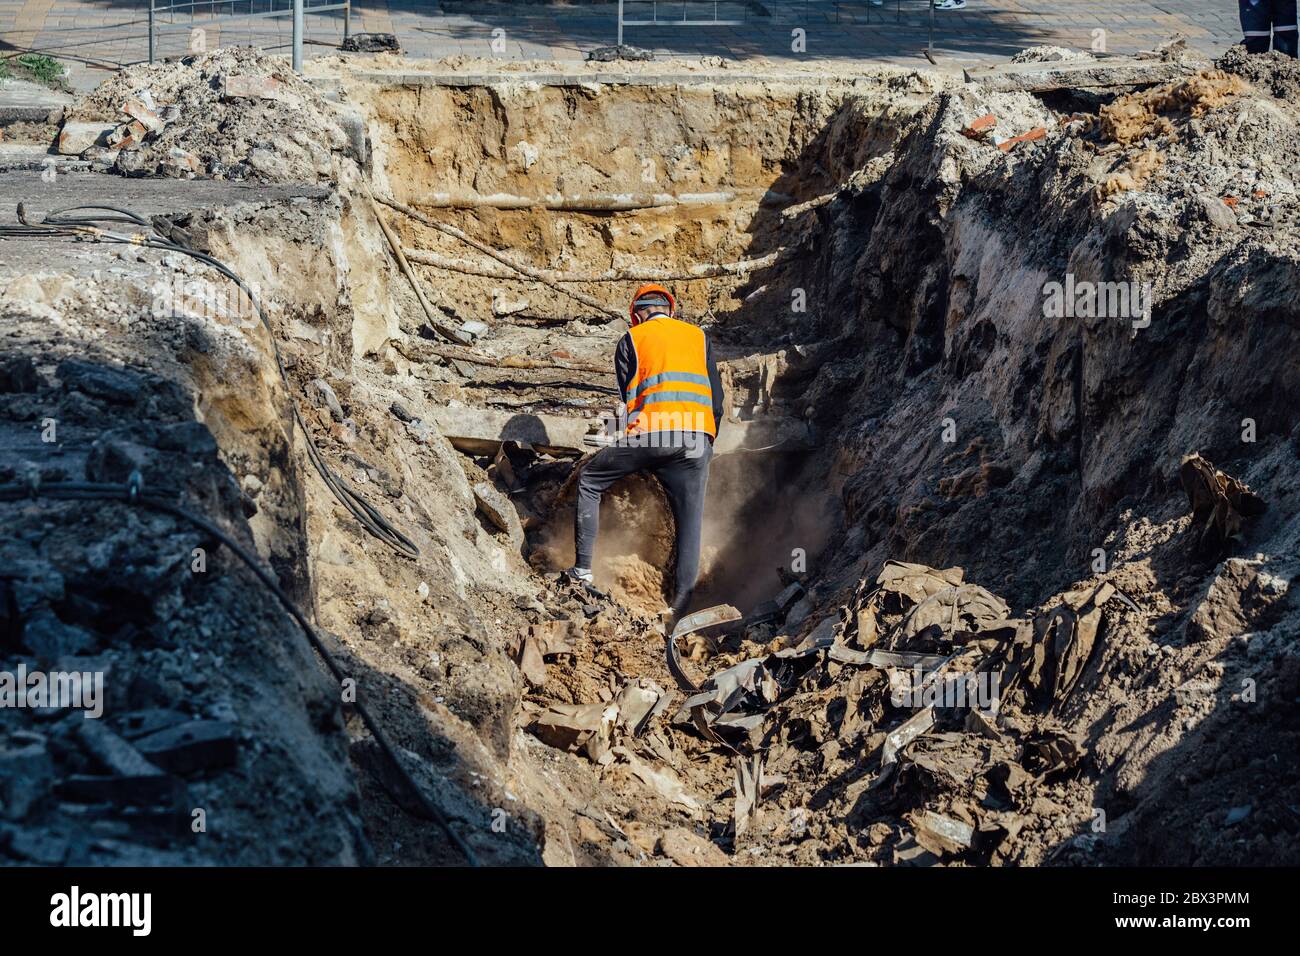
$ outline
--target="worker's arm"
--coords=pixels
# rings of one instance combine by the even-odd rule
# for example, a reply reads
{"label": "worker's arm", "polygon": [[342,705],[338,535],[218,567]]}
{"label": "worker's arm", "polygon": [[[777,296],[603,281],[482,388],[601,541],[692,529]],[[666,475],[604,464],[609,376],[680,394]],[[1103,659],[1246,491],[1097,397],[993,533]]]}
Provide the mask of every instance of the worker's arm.
{"label": "worker's arm", "polygon": [[634,345],[630,333],[625,333],[616,347],[614,363],[617,383],[619,391],[618,401],[625,401],[629,389],[636,376],[637,368],[637,358]]}
{"label": "worker's arm", "polygon": [[725,399],[723,387],[720,375],[712,353],[711,342],[706,334],[706,363],[712,396],[712,404],[715,430],[720,432],[725,406]]}

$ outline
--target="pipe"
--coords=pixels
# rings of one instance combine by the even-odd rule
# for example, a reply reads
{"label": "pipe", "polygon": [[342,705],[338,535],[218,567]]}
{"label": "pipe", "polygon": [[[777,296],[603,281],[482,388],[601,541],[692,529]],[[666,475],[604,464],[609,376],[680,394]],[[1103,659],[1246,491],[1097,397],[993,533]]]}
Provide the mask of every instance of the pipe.
{"label": "pipe", "polygon": [[721,205],[736,201],[736,193],[729,191],[673,194],[661,193],[633,193],[568,196],[557,194],[533,197],[502,193],[484,195],[480,194],[437,192],[417,200],[420,206],[428,208],[452,208],[465,209],[486,208],[516,210],[540,208],[553,211],[604,212],[632,211],[642,209],[684,206]]}

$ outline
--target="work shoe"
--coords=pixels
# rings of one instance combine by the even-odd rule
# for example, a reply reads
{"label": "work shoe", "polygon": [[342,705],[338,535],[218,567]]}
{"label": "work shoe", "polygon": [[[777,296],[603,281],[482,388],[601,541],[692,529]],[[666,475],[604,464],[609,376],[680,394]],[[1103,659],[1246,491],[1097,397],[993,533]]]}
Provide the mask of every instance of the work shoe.
{"label": "work shoe", "polygon": [[570,568],[563,572],[561,576],[563,580],[572,583],[590,585],[594,584],[594,577],[593,572],[589,569],[583,569],[575,566]]}
{"label": "work shoe", "polygon": [[558,577],[559,584],[568,586],[581,594],[585,594],[588,601],[592,598],[608,603],[611,599],[608,593],[597,588],[594,584],[594,576],[591,570],[573,567],[560,573]]}

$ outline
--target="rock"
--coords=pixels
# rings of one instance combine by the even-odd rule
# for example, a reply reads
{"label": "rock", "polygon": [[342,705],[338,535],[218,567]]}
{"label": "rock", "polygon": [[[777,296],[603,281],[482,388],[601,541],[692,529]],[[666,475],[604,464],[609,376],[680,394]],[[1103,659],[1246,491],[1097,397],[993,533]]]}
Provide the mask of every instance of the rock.
{"label": "rock", "polygon": [[174,469],[170,465],[160,462],[160,457],[155,450],[120,436],[110,434],[95,440],[87,457],[85,469],[86,477],[91,481],[115,484],[124,484],[134,472],[139,472],[146,484],[152,486],[156,479],[168,484],[175,475]]}
{"label": "rock", "polygon": [[133,98],[127,100],[123,105],[122,110],[125,114],[141,124],[149,132],[156,132],[162,129],[165,123],[162,117],[139,100]]}
{"label": "rock", "polygon": [[14,542],[8,547],[0,542],[0,580],[6,580],[13,611],[20,617],[31,614],[47,602],[57,602],[63,600],[65,595],[65,582],[63,576],[53,567],[35,554],[27,545]]}
{"label": "rock", "polygon": [[217,462],[219,449],[215,439],[206,425],[198,421],[186,421],[163,426],[158,430],[155,445],[162,450],[182,453],[189,461],[204,460]]}
{"label": "rock", "polygon": [[162,776],[162,770],[151,762],[133,746],[101,722],[93,720],[86,720],[77,728],[77,737],[84,748],[103,768],[114,774],[131,777]]}
{"label": "rock", "polygon": [[21,643],[25,649],[43,662],[53,662],[66,655],[77,655],[93,649],[97,643],[96,638],[88,632],[76,626],[63,623],[49,608],[43,608],[24,622]]}
{"label": "rock", "polygon": [[694,867],[705,866],[725,866],[730,862],[726,854],[710,841],[690,830],[676,826],[665,831],[659,839],[657,850],[680,866]]}
{"label": "rock", "polygon": [[246,98],[275,100],[284,98],[286,91],[283,83],[271,76],[248,75],[231,75],[225,77],[222,86],[222,95],[224,99]]}
{"label": "rock", "polygon": [[148,708],[122,714],[117,723],[121,737],[130,741],[191,720],[190,716],[182,712],[168,708]]}
{"label": "rock", "polygon": [[29,356],[19,355],[0,361],[0,393],[27,393],[36,391],[40,383],[40,379],[33,361]]}
{"label": "rock", "polygon": [[491,307],[494,315],[499,317],[511,315],[523,312],[529,307],[528,299],[507,299],[503,290],[494,290]]}
{"label": "rock", "polygon": [[1246,820],[1250,815],[1253,809],[1251,805],[1243,805],[1230,808],[1225,815],[1224,826],[1233,826]]}
{"label": "rock", "polygon": [[473,493],[479,509],[497,529],[507,534],[513,548],[522,550],[524,542],[524,533],[517,512],[507,496],[485,480],[473,484]]}
{"label": "rock", "polygon": [[[278,148],[286,145],[282,142],[273,144],[274,149],[262,146],[253,147],[248,156],[247,166],[269,180],[282,181],[292,175],[293,170],[291,165],[284,157]],[[237,178],[232,174],[230,178]]]}
{"label": "rock", "polygon": [[632,844],[647,854],[653,854],[662,835],[658,829],[644,822],[634,820],[623,824],[623,829]]}
{"label": "rock", "polygon": [[1238,220],[1232,209],[1219,198],[1210,196],[1201,196],[1198,201],[1202,211],[1209,222],[1217,228],[1230,231],[1238,228]]}
{"label": "rock", "polygon": [[366,118],[349,104],[330,101],[329,105],[333,111],[347,142],[344,153],[365,169],[370,169],[371,151]]}
{"label": "rock", "polygon": [[90,396],[121,404],[132,404],[139,400],[144,391],[144,383],[137,374],[100,365],[69,359],[59,364],[57,371],[58,378],[66,388],[74,389]]}
{"label": "rock", "polygon": [[325,380],[318,378],[311,381],[307,387],[308,397],[319,407],[327,408],[334,420],[341,422],[345,419],[345,414],[334,390]]}
{"label": "rock", "polygon": [[139,738],[133,742],[137,750],[151,762],[171,772],[182,776],[201,770],[210,770],[233,765],[238,757],[238,730],[233,724],[214,720],[196,720],[180,723]]}
{"label": "rock", "polygon": [[58,153],[66,155],[79,155],[91,147],[108,145],[109,138],[118,125],[114,123],[92,122],[64,122],[58,136],[57,145]]}
{"label": "rock", "polygon": [[611,62],[619,60],[632,61],[650,61],[654,59],[654,55],[652,51],[625,44],[595,48],[587,53],[586,60],[593,62]]}
{"label": "rock", "polygon": [[54,769],[43,735],[20,730],[0,740],[0,817],[11,820],[21,820],[46,797],[52,784]]}
{"label": "rock", "polygon": [[398,53],[402,50],[397,38],[393,33],[370,32],[353,34],[341,43],[339,50],[347,52],[382,53],[380,52]]}
{"label": "rock", "polygon": [[398,402],[394,401],[390,406],[390,412],[400,421],[404,423],[414,422],[417,418]]}
{"label": "rock", "polygon": [[61,865],[67,857],[70,843],[66,838],[35,830],[6,827],[0,830],[0,843],[10,855],[42,866],[54,866]]}

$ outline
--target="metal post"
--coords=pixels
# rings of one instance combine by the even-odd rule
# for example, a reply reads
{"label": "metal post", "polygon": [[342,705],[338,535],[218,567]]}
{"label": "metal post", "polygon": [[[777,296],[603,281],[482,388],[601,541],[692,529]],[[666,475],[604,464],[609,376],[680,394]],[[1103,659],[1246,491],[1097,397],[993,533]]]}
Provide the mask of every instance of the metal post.
{"label": "metal post", "polygon": [[618,15],[617,44],[620,48],[624,43],[623,33],[624,9],[624,0],[618,0]]}
{"label": "metal post", "polygon": [[[929,5],[929,30],[927,47],[927,51],[932,54],[933,50],[934,13],[934,4],[935,0],[930,0]],[[932,63],[933,61],[931,56]]]}
{"label": "metal post", "polygon": [[293,0],[292,29],[292,67],[295,72],[302,72],[303,50],[304,12],[303,0]]}
{"label": "metal post", "polygon": [[148,23],[148,59],[150,63],[154,63],[156,50],[155,47],[155,0],[149,0]]}
{"label": "metal post", "polygon": [[343,38],[345,42],[350,37],[350,0],[347,0],[344,10]]}

